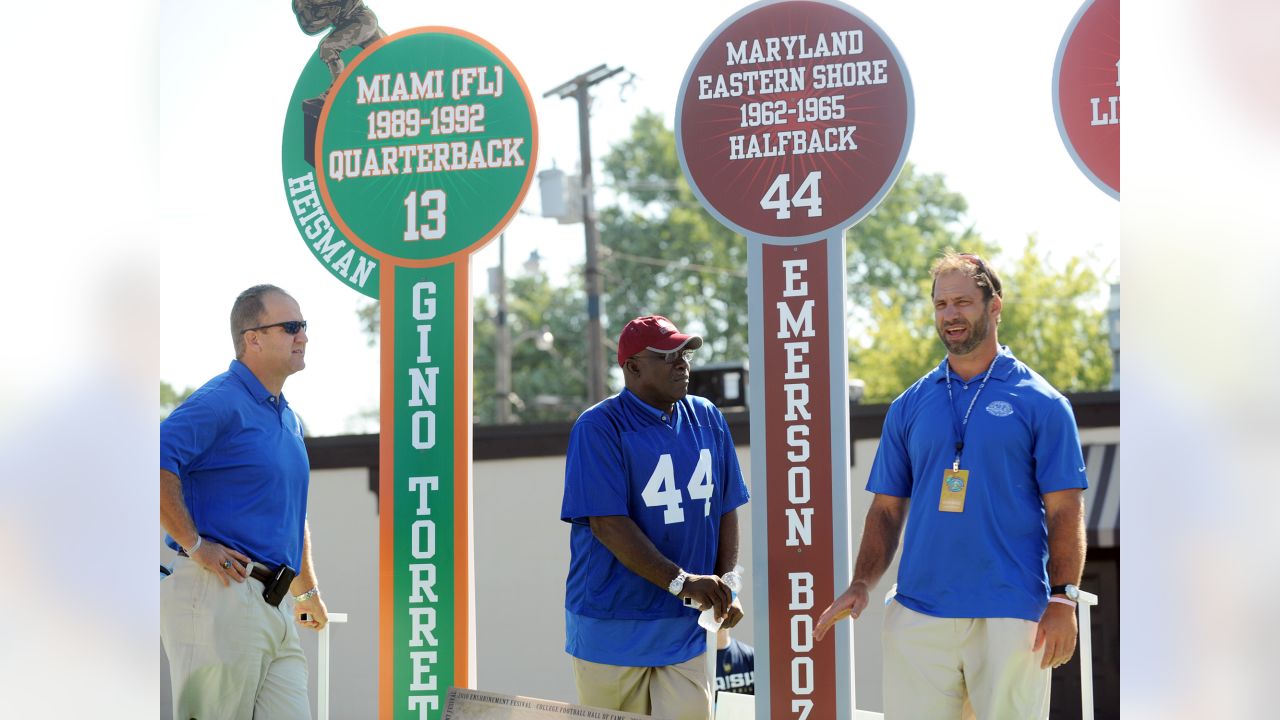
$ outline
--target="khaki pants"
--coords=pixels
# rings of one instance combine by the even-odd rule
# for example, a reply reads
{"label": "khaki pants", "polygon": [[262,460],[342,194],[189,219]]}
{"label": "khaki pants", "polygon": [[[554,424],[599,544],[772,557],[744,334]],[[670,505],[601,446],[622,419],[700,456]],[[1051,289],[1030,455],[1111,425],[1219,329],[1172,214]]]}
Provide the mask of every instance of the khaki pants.
{"label": "khaki pants", "polygon": [[1043,652],[1032,652],[1038,624],[1021,619],[1007,618],[954,619],[923,615],[892,601],[886,609],[883,630],[885,720],[952,720],[977,718],[981,720],[1044,720],[1048,718],[1051,670],[1039,668]]}
{"label": "khaki pants", "polygon": [[307,666],[292,615],[292,598],[287,597],[278,607],[271,607],[262,598],[263,583],[253,578],[226,587],[211,573],[186,557],[177,557],[172,575],[160,581],[161,638],[169,661],[175,720],[251,720],[310,720],[311,714],[306,688]]}
{"label": "khaki pants", "polygon": [[704,653],[684,663],[660,667],[634,667],[603,664],[573,658],[574,674],[581,705],[648,715],[666,720],[711,720],[712,686]]}

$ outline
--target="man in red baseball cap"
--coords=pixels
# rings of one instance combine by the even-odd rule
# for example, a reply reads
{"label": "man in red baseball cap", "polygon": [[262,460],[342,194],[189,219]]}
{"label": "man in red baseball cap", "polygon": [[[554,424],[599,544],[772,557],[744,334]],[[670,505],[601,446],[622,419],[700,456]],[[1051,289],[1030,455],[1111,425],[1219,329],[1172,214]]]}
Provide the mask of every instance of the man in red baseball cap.
{"label": "man in red baseball cap", "polygon": [[659,353],[673,352],[686,348],[696,350],[703,345],[703,337],[681,333],[668,318],[658,315],[651,315],[633,319],[624,328],[618,340],[618,361],[620,366],[624,366],[627,359],[646,349]]}
{"label": "man in red baseball cap", "polygon": [[585,411],[574,425],[569,444],[561,519],[571,524],[571,564],[566,587],[566,651],[571,655],[580,704],[680,720],[706,720],[711,717],[712,683],[705,660],[706,632],[697,624],[699,610],[712,607],[726,628],[735,626],[743,616],[741,605],[722,578],[737,563],[738,531],[736,509],[749,499],[725,417],[709,400],[688,394],[691,355],[704,341],[700,336],[681,333],[669,319],[657,315],[636,318],[626,325],[618,340],[618,357],[626,388]]}

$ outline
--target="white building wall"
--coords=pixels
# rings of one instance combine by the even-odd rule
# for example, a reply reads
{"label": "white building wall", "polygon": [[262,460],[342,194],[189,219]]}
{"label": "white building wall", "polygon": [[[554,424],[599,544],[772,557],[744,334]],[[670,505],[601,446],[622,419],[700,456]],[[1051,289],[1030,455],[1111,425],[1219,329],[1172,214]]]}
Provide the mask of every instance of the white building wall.
{"label": "white building wall", "polygon": [[[474,524],[478,689],[571,702],[577,702],[569,660],[564,651],[564,585],[569,560],[568,525],[559,520],[565,460],[562,456],[476,462],[474,466]],[[331,624],[330,705],[332,719],[371,717],[376,703],[378,668],[377,638],[378,520],[376,496],[368,490],[368,471],[364,468],[313,471],[308,512],[316,570],[328,610],[349,614],[347,624]],[[317,634],[301,630],[311,674],[308,687],[315,701]],[[750,567],[751,537],[750,512],[739,511],[743,565]],[[161,718],[172,718],[167,663],[162,659]],[[742,598],[749,613],[734,634],[752,644],[749,586]],[[749,449],[740,448],[738,455],[750,487]],[[161,546],[161,563],[171,562],[174,552]]]}
{"label": "white building wall", "polygon": [[[568,526],[559,520],[565,458],[561,456],[476,462],[474,467],[475,559],[478,689],[570,702],[577,701],[568,657],[564,652],[563,598],[568,562]],[[328,609],[350,614],[347,625],[331,625],[331,718],[370,717],[376,702],[378,663],[377,647],[378,523],[376,496],[368,490],[368,471],[364,468],[314,471],[309,510],[315,562]],[[883,598],[898,574],[896,559],[872,593],[872,603],[854,625],[856,706],[862,710],[882,711],[880,632],[883,618]],[[850,479],[854,556],[871,496],[864,489],[879,440],[869,439],[855,442]],[[752,552],[751,512],[739,511],[741,533],[740,563],[750,569]],[[750,581],[742,597],[748,615],[734,632],[740,640],[755,645]],[[1119,442],[1119,428],[1084,429],[1081,434],[1084,443]],[[315,697],[316,634],[303,630],[303,643],[311,666],[310,691]],[[170,718],[167,665],[162,667],[162,718]],[[739,459],[750,488],[751,476],[749,447],[738,447]],[[162,547],[161,562],[172,560],[173,552]]]}

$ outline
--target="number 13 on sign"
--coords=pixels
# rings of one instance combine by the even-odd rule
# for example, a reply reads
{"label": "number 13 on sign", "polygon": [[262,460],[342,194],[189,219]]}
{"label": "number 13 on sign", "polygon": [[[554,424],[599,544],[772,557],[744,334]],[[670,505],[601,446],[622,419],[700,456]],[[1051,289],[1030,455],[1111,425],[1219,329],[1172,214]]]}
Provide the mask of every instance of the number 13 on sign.
{"label": "number 13 on sign", "polygon": [[790,219],[792,205],[807,208],[809,217],[820,217],[822,213],[822,200],[819,189],[819,183],[822,175],[821,171],[812,171],[805,178],[793,196],[788,197],[788,186],[791,174],[784,173],[777,176],[760,201],[760,207],[765,210],[774,210],[777,219],[781,220]]}
{"label": "number 13 on sign", "polygon": [[[411,191],[405,198],[403,203],[406,208],[406,229],[403,237],[404,241],[434,240],[444,238],[446,231],[446,193],[439,189],[427,189],[420,194],[416,191]],[[424,208],[426,221],[420,224],[418,220],[418,207]]]}

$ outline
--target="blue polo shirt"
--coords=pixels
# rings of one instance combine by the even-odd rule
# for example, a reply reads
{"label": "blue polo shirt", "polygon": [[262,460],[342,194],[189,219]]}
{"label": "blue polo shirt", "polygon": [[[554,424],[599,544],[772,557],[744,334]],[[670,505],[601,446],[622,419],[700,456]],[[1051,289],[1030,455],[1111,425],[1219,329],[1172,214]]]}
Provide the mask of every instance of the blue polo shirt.
{"label": "blue polo shirt", "polygon": [[[282,394],[277,398],[272,396],[246,365],[235,359],[227,371],[210,380],[170,414],[160,425],[160,467],[181,477],[185,503],[200,535],[242,552],[255,561],[300,569],[309,480],[309,467],[301,425]],[[171,536],[165,542],[174,549],[181,549]]]}
{"label": "blue polo shirt", "polygon": [[627,389],[585,411],[572,428],[568,452],[561,519],[570,523],[571,562],[566,585],[566,650],[575,657],[594,662],[628,666],[663,666],[686,661],[705,651],[705,632],[697,624],[697,611],[685,607],[677,598],[627,569],[589,530],[590,516],[629,516],[660,552],[691,574],[709,574],[715,572],[721,516],[747,502],[748,494],[725,417],[708,399],[690,395],[677,402],[670,414],[648,405]]}
{"label": "blue polo shirt", "polygon": [[1085,466],[1073,412],[1067,399],[1002,345],[989,379],[970,415],[960,467],[970,472],[963,513],[939,511],[943,472],[951,467],[955,455],[956,427],[980,387],[982,374],[965,382],[952,373],[953,402],[949,405],[944,370],[947,359],[896,398],[888,410],[882,435],[866,488],[873,493],[910,498],[896,599],[911,610],[938,617],[1008,617],[1039,621],[1048,600],[1048,538],[1042,494],[1087,486]]}

